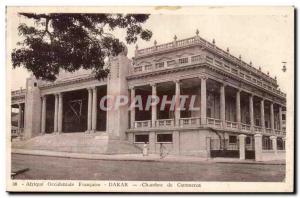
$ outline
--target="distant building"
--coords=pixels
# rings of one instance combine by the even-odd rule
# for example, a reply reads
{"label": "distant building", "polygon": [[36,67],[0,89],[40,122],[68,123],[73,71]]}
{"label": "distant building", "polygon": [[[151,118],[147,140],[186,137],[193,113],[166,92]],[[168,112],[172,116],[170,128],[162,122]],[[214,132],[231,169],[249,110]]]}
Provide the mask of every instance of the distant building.
{"label": "distant building", "polygon": [[[258,160],[281,159],[285,158],[285,128],[286,95],[280,91],[276,80],[253,66],[230,54],[229,49],[225,51],[216,46],[214,41],[210,43],[198,36],[198,31],[195,36],[184,40],[179,40],[175,37],[172,42],[154,46],[149,48],[141,49],[136,48],[135,55],[132,60],[128,59],[126,51],[110,59],[109,63],[111,72],[108,78],[100,81],[96,80],[90,72],[84,71],[75,74],[61,73],[56,81],[52,83],[36,80],[33,76],[27,79],[26,90],[12,91],[12,107],[20,109],[21,121],[18,129],[23,130],[25,140],[47,133],[97,132],[105,133],[110,137],[126,140],[141,147],[145,142],[149,144],[149,153],[159,153],[161,145],[171,154],[178,155],[193,155],[201,157],[225,157],[254,158]],[[143,98],[152,95],[161,99],[163,95],[179,97],[181,95],[196,96],[195,105],[199,110],[180,109],[177,102],[174,111],[169,108],[161,109],[161,102],[147,110],[141,110],[134,108],[129,111],[127,106],[116,109],[105,111],[99,108],[100,99],[109,95],[124,95],[133,99],[137,94]]]}

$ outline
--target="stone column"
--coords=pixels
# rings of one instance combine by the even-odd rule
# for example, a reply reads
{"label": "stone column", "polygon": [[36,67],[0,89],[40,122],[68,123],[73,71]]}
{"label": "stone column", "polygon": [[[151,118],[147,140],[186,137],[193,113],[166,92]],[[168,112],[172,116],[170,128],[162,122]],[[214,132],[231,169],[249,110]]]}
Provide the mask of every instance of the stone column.
{"label": "stone column", "polygon": [[95,86],[92,90],[93,94],[92,112],[92,131],[95,132],[96,132],[97,124],[97,89]]}
{"label": "stone column", "polygon": [[263,98],[260,102],[261,117],[261,126],[264,132],[265,129],[265,121],[264,106],[264,100]]}
{"label": "stone column", "polygon": [[87,120],[87,131],[85,132],[90,132],[92,129],[92,104],[93,96],[92,89],[90,88],[86,89],[88,90],[88,105]]}
{"label": "stone column", "polygon": [[179,126],[180,122],[179,124],[180,120],[180,82],[181,81],[177,80],[175,82],[175,100],[176,98],[175,103],[175,118],[176,126]]}
{"label": "stone column", "polygon": [[253,97],[252,93],[249,97],[249,106],[250,120],[251,130],[253,130],[254,124],[254,117],[253,102]]}
{"label": "stone column", "polygon": [[282,107],[283,106],[279,105],[279,130],[282,131],[282,126],[283,122],[282,117]]}
{"label": "stone column", "polygon": [[133,86],[131,89],[130,87],[130,92],[131,102],[130,102],[132,105],[132,107],[130,111],[130,117],[131,127],[132,129],[136,127],[134,126],[135,120],[135,104],[132,103],[135,101],[135,89]]}
{"label": "stone column", "polygon": [[276,155],[277,151],[277,137],[275,136],[270,136],[270,138],[272,142],[272,149]]}
{"label": "stone column", "polygon": [[262,159],[262,135],[260,134],[256,134],[254,135],[255,141],[255,160],[257,161],[261,161]]}
{"label": "stone column", "polygon": [[274,130],[274,105],[271,101],[270,108],[270,121],[272,133]]}
{"label": "stone column", "polygon": [[226,117],[225,114],[225,85],[223,84],[221,84],[220,89],[220,118],[222,122],[223,126],[225,126]]}
{"label": "stone column", "polygon": [[[155,125],[157,118],[157,105],[156,103],[152,105],[151,109],[152,127],[155,127]],[[152,91],[152,100],[157,97],[157,88],[155,83],[153,83],[152,85],[151,83]]]}
{"label": "stone column", "polygon": [[238,157],[242,160],[245,160],[245,141],[246,135],[242,134],[241,134],[237,137],[239,137],[239,153],[240,157]]}
{"label": "stone column", "polygon": [[57,120],[58,114],[58,96],[59,95],[55,94],[55,103],[54,118],[54,132],[55,134],[58,130],[57,126],[58,122],[57,124],[58,118]]}
{"label": "stone column", "polygon": [[238,124],[240,128],[241,120],[241,108],[240,99],[240,95],[241,91],[239,89],[236,94],[236,120],[238,123]]}
{"label": "stone column", "polygon": [[200,110],[201,114],[201,125],[205,125],[206,124],[207,114],[206,110],[207,106],[207,97],[206,82],[207,78],[204,76],[200,77],[201,79],[201,106]]}
{"label": "stone column", "polygon": [[18,105],[19,110],[18,119],[18,129],[20,130],[22,127],[22,107],[21,103],[19,104]]}
{"label": "stone column", "polygon": [[41,132],[43,135],[46,131],[46,106],[47,98],[48,97],[44,96],[42,98],[42,110],[41,125]]}
{"label": "stone column", "polygon": [[63,124],[63,94],[61,93],[59,93],[58,98],[59,98],[58,107],[58,133],[61,133],[62,132]]}

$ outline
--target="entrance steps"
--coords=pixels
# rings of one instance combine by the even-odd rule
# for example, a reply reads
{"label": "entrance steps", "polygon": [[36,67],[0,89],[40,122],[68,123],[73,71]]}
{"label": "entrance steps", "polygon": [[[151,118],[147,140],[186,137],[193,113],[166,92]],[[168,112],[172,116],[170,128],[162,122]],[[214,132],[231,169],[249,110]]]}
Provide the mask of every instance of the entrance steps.
{"label": "entrance steps", "polygon": [[79,133],[70,133],[50,134],[46,134],[38,136],[28,140],[22,141],[18,141],[12,142],[12,147],[21,149],[42,150],[56,151],[65,152],[77,153],[104,154],[140,154],[141,150],[134,145],[126,141],[115,138],[110,138],[108,134],[103,132],[89,133],[77,132]]}

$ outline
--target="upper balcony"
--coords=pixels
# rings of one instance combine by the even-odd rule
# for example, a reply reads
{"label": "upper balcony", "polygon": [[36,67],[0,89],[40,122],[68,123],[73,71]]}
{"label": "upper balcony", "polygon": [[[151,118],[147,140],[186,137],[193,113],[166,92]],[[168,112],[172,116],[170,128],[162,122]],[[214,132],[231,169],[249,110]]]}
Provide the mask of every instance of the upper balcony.
{"label": "upper balcony", "polygon": [[[172,51],[174,51],[185,48],[195,46],[200,46],[210,52],[214,54],[222,60],[222,62],[228,62],[228,64],[234,65],[239,68],[245,70],[245,72],[251,73],[251,75],[256,76],[267,83],[274,87],[277,87],[277,80],[264,73],[259,69],[252,66],[252,63],[248,64],[240,59],[241,57],[238,58],[230,54],[228,49],[225,51],[215,45],[215,42],[211,43],[207,41],[199,36],[199,32],[197,31],[195,36],[190,38],[179,40],[175,37],[173,42],[157,45],[155,41],[154,46],[148,48],[140,49],[136,48],[135,55],[135,60],[144,58],[145,57],[151,56]],[[143,72],[149,72],[158,68],[152,65],[148,65],[143,68],[139,65],[135,65],[133,69],[132,74]],[[174,64],[174,67],[179,64],[175,59],[175,62],[173,63],[170,62],[170,65]],[[159,69],[163,69],[160,66]],[[163,68],[168,68],[167,66]]]}
{"label": "upper balcony", "polygon": [[272,84],[267,82],[248,72],[245,72],[245,70],[234,65],[223,59],[215,58],[207,53],[203,53],[201,54],[179,58],[162,62],[155,62],[151,64],[143,65],[137,65],[132,68],[131,74],[138,74],[151,72],[174,68],[178,68],[187,66],[197,64],[205,63],[215,67],[233,75],[237,77],[242,80],[244,80],[249,83],[253,84],[263,89],[271,92],[277,95],[282,97],[286,97],[286,94],[280,91],[277,86],[273,86]]}

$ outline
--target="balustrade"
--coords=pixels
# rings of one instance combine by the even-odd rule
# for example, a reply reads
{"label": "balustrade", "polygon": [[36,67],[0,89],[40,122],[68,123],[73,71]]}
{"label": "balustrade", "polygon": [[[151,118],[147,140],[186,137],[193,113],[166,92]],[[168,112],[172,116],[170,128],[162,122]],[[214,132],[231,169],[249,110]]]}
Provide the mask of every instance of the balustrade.
{"label": "balustrade", "polygon": [[156,120],[156,121],[155,124],[156,122],[156,127],[173,127],[174,125],[174,119],[158,119],[160,120]]}
{"label": "balustrade", "polygon": [[191,117],[189,118],[180,118],[179,120],[180,126],[199,126],[200,124],[200,117]]}
{"label": "balustrade", "polygon": [[222,121],[219,119],[211,118],[207,118],[207,124],[211,126],[218,127],[216,128],[221,128],[222,126]]}
{"label": "balustrade", "polygon": [[241,130],[246,131],[251,131],[251,125],[241,123]]}
{"label": "balustrade", "polygon": [[225,122],[226,124],[226,128],[237,129],[238,129],[238,123],[236,122],[227,121]]}
{"label": "balustrade", "polygon": [[151,120],[146,120],[142,121],[135,121],[134,123],[134,127],[137,128],[147,128],[151,127]]}

